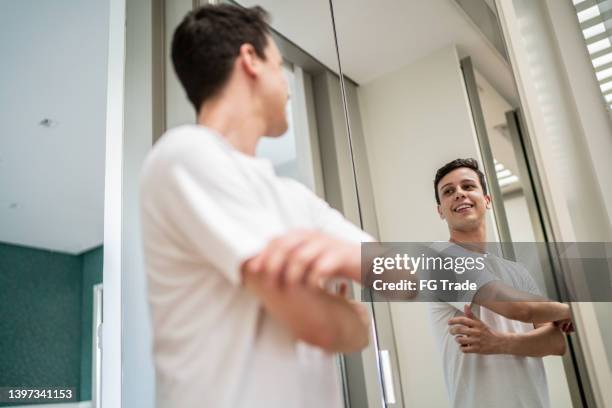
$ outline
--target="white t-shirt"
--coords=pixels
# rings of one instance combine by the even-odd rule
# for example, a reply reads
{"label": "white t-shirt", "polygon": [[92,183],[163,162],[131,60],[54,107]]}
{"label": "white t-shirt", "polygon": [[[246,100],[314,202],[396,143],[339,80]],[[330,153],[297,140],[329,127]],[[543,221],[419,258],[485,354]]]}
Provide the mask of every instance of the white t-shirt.
{"label": "white t-shirt", "polygon": [[154,360],[156,372],[156,398],[158,408],[243,407],[340,407],[342,399],[334,355],[295,340],[285,328],[268,314],[257,297],[242,286],[239,267],[243,261],[258,253],[272,238],[295,228],[319,229],[337,237],[358,242],[371,239],[302,185],[292,180],[276,177],[270,161],[245,155],[234,149],[221,136],[202,126],[186,125],[171,130],[156,144],[145,163],[141,183],[141,212],[149,298],[154,338]]}
{"label": "white t-shirt", "polygon": [[[462,316],[465,303],[457,302],[439,302],[429,304],[432,326],[441,354],[446,384],[451,405],[455,408],[530,408],[549,407],[548,387],[542,358],[507,355],[491,355],[465,354],[460,351],[459,345],[449,331],[448,320],[456,316]],[[540,294],[537,285],[526,269],[518,263],[506,260],[489,253],[485,262],[486,270],[503,282],[519,290],[534,294]],[[492,311],[474,304],[471,309],[480,319],[492,329],[499,332],[526,333],[534,329],[533,324],[508,319]]]}

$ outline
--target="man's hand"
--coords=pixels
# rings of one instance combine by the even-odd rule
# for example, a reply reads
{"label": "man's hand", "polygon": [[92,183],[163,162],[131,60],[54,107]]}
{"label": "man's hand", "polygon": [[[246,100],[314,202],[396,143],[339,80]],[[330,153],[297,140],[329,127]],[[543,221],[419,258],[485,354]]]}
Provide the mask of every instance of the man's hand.
{"label": "man's hand", "polygon": [[505,352],[506,338],[502,333],[498,333],[492,330],[472,313],[469,305],[465,305],[464,310],[465,316],[455,317],[449,320],[448,324],[452,326],[449,330],[450,334],[455,335],[455,339],[459,345],[460,349],[463,353],[492,354],[502,354]]}
{"label": "man's hand", "polygon": [[[524,333],[502,333],[493,331],[485,324],[473,315],[467,304],[464,308],[465,316],[456,317],[449,320],[449,325],[453,325],[448,332],[457,336],[456,340],[460,345],[461,351],[465,353],[492,354],[506,354],[520,356],[542,357],[550,355],[563,355],[566,349],[565,340],[560,327],[552,323],[542,323],[536,324],[534,330]],[[559,324],[571,324],[567,322]]]}
{"label": "man's hand", "polygon": [[360,245],[336,239],[316,231],[302,230],[296,230],[274,239],[256,256],[247,261],[244,266],[245,272],[249,274],[263,274],[268,285],[275,286],[282,285],[293,286],[300,284],[305,284],[315,287],[321,286],[322,282],[332,277],[344,277],[354,280],[360,280],[361,266]]}
{"label": "man's hand", "polygon": [[559,320],[554,322],[555,327],[557,327],[563,332],[567,334],[571,333],[575,331],[573,323],[574,322],[570,319],[566,319],[562,320]]}

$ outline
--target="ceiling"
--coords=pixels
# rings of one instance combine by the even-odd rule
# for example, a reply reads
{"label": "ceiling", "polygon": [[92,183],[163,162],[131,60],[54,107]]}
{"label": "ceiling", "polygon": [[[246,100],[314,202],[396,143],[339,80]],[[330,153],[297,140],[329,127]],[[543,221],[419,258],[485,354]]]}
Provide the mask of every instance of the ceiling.
{"label": "ceiling", "polygon": [[[491,145],[497,160],[516,175],[518,171],[512,146],[505,132],[505,112],[518,105],[518,99],[509,65],[481,33],[457,4],[452,0],[333,0],[334,14],[343,73],[359,84],[364,84],[413,62],[451,44],[456,45],[461,57],[470,56],[476,71],[476,78]],[[338,72],[332,19],[328,0],[242,0],[241,4],[248,6],[259,4],[271,13],[273,28],[334,71]],[[481,6],[494,9],[493,0],[485,0]]]}
{"label": "ceiling", "polygon": [[[456,44],[461,56],[471,56],[474,65],[498,91],[501,95],[514,104],[518,103],[510,68],[506,62],[473,24],[453,0],[333,0],[334,14],[343,73],[359,84],[363,84],[383,75],[396,70],[450,44]],[[337,59],[331,14],[328,0],[241,0],[241,4],[248,6],[259,4],[269,11],[272,17],[271,25],[283,35],[330,68],[337,72]]]}
{"label": "ceiling", "polygon": [[[103,217],[108,14],[108,1],[56,0],[52,1],[17,0],[0,2],[0,52],[2,59],[0,66],[0,179],[0,242],[76,254],[101,244],[103,240]],[[38,124],[45,119],[50,119],[48,126]]]}

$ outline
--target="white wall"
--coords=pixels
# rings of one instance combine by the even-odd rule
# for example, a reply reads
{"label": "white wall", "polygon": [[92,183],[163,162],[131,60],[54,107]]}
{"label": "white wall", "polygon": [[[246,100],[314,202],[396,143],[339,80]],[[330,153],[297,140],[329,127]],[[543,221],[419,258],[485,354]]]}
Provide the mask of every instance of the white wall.
{"label": "white wall", "polygon": [[525,196],[520,191],[503,197],[504,205],[509,222],[510,232],[513,242],[535,242],[535,239],[529,214]]}
{"label": "white wall", "polygon": [[[433,184],[436,169],[456,157],[480,157],[456,48],[452,46],[440,50],[408,66],[363,85],[358,90],[368,158],[370,164],[380,239],[387,241],[421,241],[448,240],[447,225],[437,216]],[[432,334],[426,304],[412,304],[392,303],[391,308],[399,356],[405,406],[445,407],[449,405],[443,377],[442,364]],[[489,231],[495,231],[491,216],[488,220]],[[492,233],[490,239],[495,239]]]}

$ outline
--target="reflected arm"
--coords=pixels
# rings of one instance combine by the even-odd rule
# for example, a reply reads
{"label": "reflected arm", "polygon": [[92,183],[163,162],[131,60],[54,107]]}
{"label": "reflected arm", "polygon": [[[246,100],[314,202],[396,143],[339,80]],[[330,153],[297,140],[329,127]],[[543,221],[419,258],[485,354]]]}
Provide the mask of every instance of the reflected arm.
{"label": "reflected arm", "polygon": [[569,305],[558,302],[551,301],[539,296],[526,293],[515,289],[498,281],[493,281],[481,288],[473,298],[473,302],[497,313],[507,318],[528,323],[542,323],[558,321],[571,318]]}

